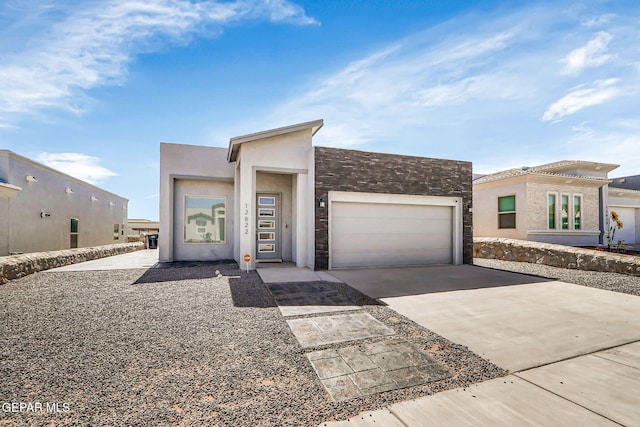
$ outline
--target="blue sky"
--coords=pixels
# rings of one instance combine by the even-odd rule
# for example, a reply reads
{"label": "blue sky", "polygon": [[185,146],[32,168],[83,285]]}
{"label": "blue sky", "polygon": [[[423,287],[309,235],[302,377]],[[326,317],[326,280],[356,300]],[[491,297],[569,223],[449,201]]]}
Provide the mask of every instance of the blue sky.
{"label": "blue sky", "polygon": [[621,164],[612,176],[640,174],[640,5],[637,1],[539,2],[475,1],[324,1],[50,0],[6,0],[0,4],[0,147],[30,157],[130,199],[129,218],[158,219],[159,142],[227,147],[230,137],[321,118],[326,122],[314,141],[318,145],[472,161],[476,174],[567,159],[600,161]]}

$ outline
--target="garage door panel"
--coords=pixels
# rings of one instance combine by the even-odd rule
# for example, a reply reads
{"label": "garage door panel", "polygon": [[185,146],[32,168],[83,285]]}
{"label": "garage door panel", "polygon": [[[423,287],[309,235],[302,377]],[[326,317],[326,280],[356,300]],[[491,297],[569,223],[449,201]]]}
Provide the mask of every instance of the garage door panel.
{"label": "garage door panel", "polygon": [[[354,233],[383,235],[386,234],[412,234],[414,233],[423,234],[427,233],[424,230],[431,230],[428,233],[444,233],[450,235],[451,231],[451,219],[417,219],[412,221],[408,224],[406,219],[367,219],[361,218],[357,219],[349,218],[342,218],[340,219],[332,218],[333,230],[340,235],[345,235]],[[366,229],[363,225],[363,221],[366,221]]]}
{"label": "garage door panel", "polygon": [[365,203],[334,202],[331,206],[330,236],[331,240],[331,264],[333,268],[360,266],[446,264],[453,262],[453,244],[452,240],[453,228],[453,209],[449,206],[387,204]]}
{"label": "garage door panel", "polygon": [[616,231],[615,242],[619,240],[624,240],[628,244],[632,244],[636,243],[636,216],[640,210],[640,209],[620,207],[615,207],[610,210],[617,212],[620,220],[623,224],[623,228]]}
{"label": "garage door panel", "polygon": [[334,253],[340,253],[350,250],[366,251],[367,248],[378,247],[386,251],[390,248],[397,250],[402,250],[403,248],[416,249],[424,249],[429,247],[446,248],[451,248],[451,232],[447,233],[405,233],[393,235],[382,235],[378,233],[346,233],[341,237],[332,242],[332,249]]}
{"label": "garage door panel", "polygon": [[[452,261],[451,256],[443,255],[440,250],[432,251],[428,250],[417,252],[405,252],[401,253],[394,251],[395,252],[382,253],[376,252],[367,254],[370,256],[363,257],[359,254],[351,253],[340,256],[339,261],[331,263],[333,268],[377,266],[423,265],[426,264],[450,264]],[[378,262],[380,258],[388,261],[385,263]]]}

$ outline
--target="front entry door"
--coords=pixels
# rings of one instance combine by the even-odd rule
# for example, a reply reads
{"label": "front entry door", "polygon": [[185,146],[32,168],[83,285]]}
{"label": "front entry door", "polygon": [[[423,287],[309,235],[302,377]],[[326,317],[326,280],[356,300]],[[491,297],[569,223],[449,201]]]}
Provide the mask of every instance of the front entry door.
{"label": "front entry door", "polygon": [[256,216],[257,220],[256,229],[256,246],[257,250],[256,257],[257,260],[281,261],[280,228],[280,197],[278,194],[266,193],[257,194],[257,209]]}

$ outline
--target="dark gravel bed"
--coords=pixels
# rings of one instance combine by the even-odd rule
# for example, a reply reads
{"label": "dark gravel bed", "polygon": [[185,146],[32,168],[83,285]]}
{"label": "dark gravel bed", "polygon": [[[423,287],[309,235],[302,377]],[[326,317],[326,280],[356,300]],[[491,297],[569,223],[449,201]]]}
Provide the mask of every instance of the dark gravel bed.
{"label": "dark gravel bed", "polygon": [[[0,411],[0,425],[111,425],[115,426],[194,425],[250,426],[261,425],[315,425],[326,420],[343,419],[400,401],[504,375],[504,371],[461,346],[450,342],[346,286],[339,287],[373,316],[394,329],[398,335],[387,339],[407,339],[419,346],[451,371],[452,378],[427,385],[378,394],[341,403],[333,402],[323,388],[305,355],[310,350],[301,348],[257,273],[239,271],[234,263],[138,270],[38,273],[0,287],[0,403],[42,403],[43,411],[15,413]],[[59,413],[47,413],[46,403],[58,403]]]}
{"label": "dark gravel bed", "polygon": [[490,259],[474,258],[474,264],[479,266],[496,269],[539,276],[565,282],[612,291],[633,295],[640,296],[640,277],[614,273],[567,269],[532,263],[505,261]]}

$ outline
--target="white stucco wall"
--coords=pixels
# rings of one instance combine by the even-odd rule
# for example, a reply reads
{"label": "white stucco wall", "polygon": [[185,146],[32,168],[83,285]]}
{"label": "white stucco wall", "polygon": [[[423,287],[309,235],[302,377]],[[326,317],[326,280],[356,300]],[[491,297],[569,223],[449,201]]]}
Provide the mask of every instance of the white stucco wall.
{"label": "white stucco wall", "polygon": [[[575,180],[573,184],[567,184],[565,178],[530,176],[517,177],[478,184],[474,184],[473,207],[474,237],[500,237],[570,245],[597,245],[600,232],[599,227],[599,200],[597,183],[587,181],[583,182]],[[556,207],[556,218],[560,217],[561,195],[568,194],[572,205],[574,195],[580,195],[582,199],[582,221],[580,230],[573,230],[570,220],[570,230],[548,229],[548,201],[547,197],[550,192],[557,194]],[[516,229],[498,229],[498,197],[516,195]]]}
{"label": "white stucco wall", "polygon": [[[192,191],[196,192],[205,191],[205,195],[214,193],[216,189],[216,182],[228,184],[225,188],[228,210],[234,210],[235,198],[233,192],[228,193],[229,184],[233,190],[234,165],[226,161],[227,148],[197,146],[180,144],[160,143],[160,199],[159,214],[160,218],[159,253],[159,259],[163,262],[176,260],[174,252],[175,241],[182,241],[182,208],[176,205],[175,200],[184,200],[184,194]],[[206,259],[212,255],[212,251],[202,250],[201,246],[201,250],[180,248],[179,256],[186,256],[193,259]],[[176,197],[175,190],[175,180],[181,180],[180,194]],[[229,235],[227,246],[234,247]],[[227,225],[227,232],[233,229],[233,223]],[[225,252],[226,259],[233,258],[233,250],[228,256]],[[173,239],[177,234],[181,239]],[[200,252],[201,256],[196,256],[196,252]],[[174,223],[179,230],[174,230]]]}
{"label": "white stucco wall", "polygon": [[[0,150],[0,177],[23,189],[0,203],[0,255],[17,252],[32,252],[57,250],[70,248],[70,218],[78,218],[78,247],[95,246],[126,242],[126,237],[122,233],[126,228],[128,200],[115,194],[109,192],[6,150]],[[114,224],[119,224],[120,232],[117,241],[114,237]],[[28,175],[36,177],[38,182],[29,182],[25,179]],[[72,189],[73,193],[68,195],[65,191],[66,187]],[[43,211],[51,215],[45,218],[40,217]]]}
{"label": "white stucco wall", "polygon": [[[503,181],[496,181],[473,186],[473,223],[474,237],[500,237],[518,239],[525,239],[528,228],[527,196],[526,181],[522,178],[518,178],[506,183]],[[498,197],[516,195],[516,229],[498,229]]]}
{"label": "white stucco wall", "polygon": [[[315,230],[309,226],[308,217],[313,207],[313,193],[309,193],[308,179],[310,166],[309,162],[312,149],[312,129],[306,129],[299,131],[243,143],[240,148],[238,158],[240,162],[237,185],[239,187],[240,201],[239,205],[242,212],[242,219],[239,229],[238,256],[237,260],[243,269],[247,267],[242,258],[244,254],[249,254],[253,257],[249,265],[250,270],[255,267],[256,244],[255,240],[256,204],[255,195],[258,188],[256,177],[259,171],[293,175],[291,179],[296,181],[296,193],[291,199],[292,204],[294,199],[296,204],[295,217],[292,210],[291,227],[292,233],[290,246],[291,256],[298,266],[314,266],[309,261],[307,250],[309,241]],[[244,211],[249,212],[248,221],[244,220]]]}

